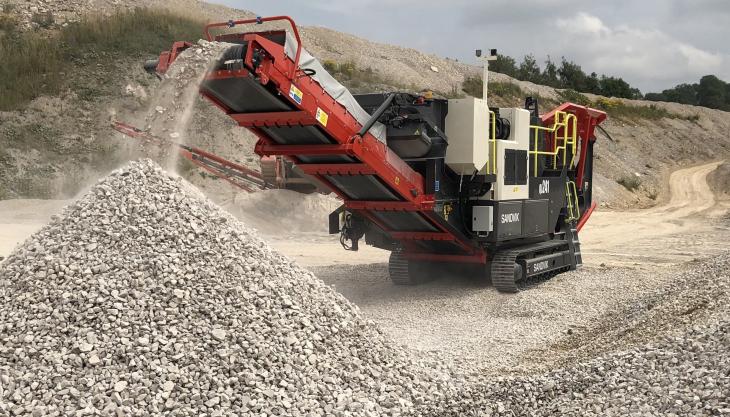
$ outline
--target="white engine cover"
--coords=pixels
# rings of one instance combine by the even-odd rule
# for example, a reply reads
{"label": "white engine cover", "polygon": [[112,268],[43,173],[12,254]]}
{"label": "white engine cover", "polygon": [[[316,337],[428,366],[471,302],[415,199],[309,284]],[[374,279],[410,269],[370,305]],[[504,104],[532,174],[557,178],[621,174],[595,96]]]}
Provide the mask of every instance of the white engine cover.
{"label": "white engine cover", "polygon": [[453,171],[461,175],[470,175],[476,171],[481,171],[486,165],[489,155],[488,141],[489,137],[489,109],[486,101],[478,98],[469,97],[461,99],[452,99],[448,101],[448,113],[446,118],[445,129],[448,139],[448,146],[446,152],[445,162]]}

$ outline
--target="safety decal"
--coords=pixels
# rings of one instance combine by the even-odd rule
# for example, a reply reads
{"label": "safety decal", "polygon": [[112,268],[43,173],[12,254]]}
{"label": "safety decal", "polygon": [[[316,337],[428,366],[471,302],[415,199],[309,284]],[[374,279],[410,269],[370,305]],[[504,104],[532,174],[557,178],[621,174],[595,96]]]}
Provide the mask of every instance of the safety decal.
{"label": "safety decal", "polygon": [[327,126],[328,118],[328,114],[318,107],[316,113],[316,119],[321,125],[325,127]]}
{"label": "safety decal", "polygon": [[289,95],[296,103],[301,105],[302,103],[303,95],[302,91],[297,88],[294,84],[291,84]]}

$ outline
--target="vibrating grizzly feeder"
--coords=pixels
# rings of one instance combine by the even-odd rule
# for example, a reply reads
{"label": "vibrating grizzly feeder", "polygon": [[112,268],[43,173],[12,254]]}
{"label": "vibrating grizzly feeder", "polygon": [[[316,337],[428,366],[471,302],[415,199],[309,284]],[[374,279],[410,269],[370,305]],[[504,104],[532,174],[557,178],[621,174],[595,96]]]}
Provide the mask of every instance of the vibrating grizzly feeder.
{"label": "vibrating grizzly feeder", "polygon": [[[328,74],[319,62],[303,49],[296,24],[289,17],[280,16],[211,24],[205,30],[208,40],[234,43],[202,82],[199,92],[241,125],[251,130],[259,139],[254,151],[261,156],[287,156],[299,169],[333,190],[345,202],[329,218],[330,233],[338,233],[345,249],[357,250],[361,238],[368,244],[391,251],[389,270],[395,284],[413,284],[421,281],[434,264],[467,264],[482,272],[500,292],[517,292],[521,281],[574,269],[581,264],[578,232],[595,207],[591,194],[592,185],[594,128],[607,117],[602,111],[567,103],[541,116],[536,100],[527,97],[525,108],[489,108],[486,98],[433,99],[430,94],[394,93],[353,95]],[[234,33],[229,29],[244,24],[257,24],[278,19],[292,24],[291,34],[283,30]],[[175,50],[163,54],[156,70],[163,72],[186,44],[177,42]],[[210,29],[228,28],[223,35],[211,36]]]}

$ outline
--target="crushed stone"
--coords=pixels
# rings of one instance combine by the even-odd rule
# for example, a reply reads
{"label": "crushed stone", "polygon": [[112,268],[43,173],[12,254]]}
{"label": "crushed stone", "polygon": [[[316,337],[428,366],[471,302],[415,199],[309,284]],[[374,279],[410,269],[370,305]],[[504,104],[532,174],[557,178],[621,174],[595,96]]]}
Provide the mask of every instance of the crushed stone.
{"label": "crushed stone", "polygon": [[14,251],[0,269],[0,414],[80,415],[91,414],[143,415],[167,412],[177,415],[402,415],[427,402],[455,393],[464,379],[439,362],[419,358],[390,342],[373,323],[364,319],[356,307],[306,270],[270,249],[261,239],[178,177],[168,174],[150,160],[142,160],[112,173]]}

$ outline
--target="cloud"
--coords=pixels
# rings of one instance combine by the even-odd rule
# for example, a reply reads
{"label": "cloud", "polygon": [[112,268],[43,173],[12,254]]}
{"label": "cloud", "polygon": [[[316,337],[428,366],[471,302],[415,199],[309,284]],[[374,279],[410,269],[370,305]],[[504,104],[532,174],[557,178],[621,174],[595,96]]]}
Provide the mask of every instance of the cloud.
{"label": "cloud", "polygon": [[377,41],[418,48],[424,51],[474,62],[472,57],[474,48],[498,48],[500,52],[520,60],[523,55],[532,54],[541,62],[548,56],[555,60],[563,56],[581,65],[585,71],[621,77],[643,91],[662,90],[683,82],[696,82],[701,76],[713,73],[730,82],[730,48],[727,41],[730,37],[730,0],[616,0],[609,2],[597,0],[533,0],[526,2],[511,0],[474,1],[470,0],[399,0],[344,0],[333,2],[329,0],[211,0],[254,10],[263,15],[290,14],[302,25],[321,25]]}
{"label": "cloud", "polygon": [[572,0],[534,0],[524,3],[511,0],[492,0],[487,2],[473,2],[465,4],[461,11],[463,24],[469,27],[478,27],[487,25],[498,26],[514,25],[524,27],[539,27],[535,23],[552,21],[572,4]]}
{"label": "cloud", "polygon": [[556,22],[557,27],[567,33],[582,34],[595,34],[610,33],[610,31],[603,23],[600,19],[596,17],[580,11],[573,19],[558,19]]}
{"label": "cloud", "polygon": [[[319,10],[326,13],[337,13],[345,15],[358,15],[362,16],[364,13],[372,15],[378,15],[395,11],[401,11],[405,8],[411,8],[411,10],[422,10],[428,8],[436,8],[440,9],[444,7],[444,0],[400,0],[395,5],[392,0],[365,0],[347,1],[343,0],[339,1],[323,0],[309,0],[304,4],[308,7]],[[468,3],[468,0],[451,0],[448,4],[454,7],[462,7],[462,4]]]}
{"label": "cloud", "polygon": [[559,32],[558,37],[576,39],[568,48],[563,48],[562,54],[581,64],[586,70],[612,75],[622,76],[632,83],[647,89],[667,88],[682,80],[698,80],[702,75],[714,73],[722,75],[726,64],[730,62],[727,55],[704,50],[685,42],[679,40],[660,30],[639,28],[626,25],[608,27],[600,18],[581,11],[569,19],[558,19],[553,27]]}

